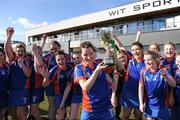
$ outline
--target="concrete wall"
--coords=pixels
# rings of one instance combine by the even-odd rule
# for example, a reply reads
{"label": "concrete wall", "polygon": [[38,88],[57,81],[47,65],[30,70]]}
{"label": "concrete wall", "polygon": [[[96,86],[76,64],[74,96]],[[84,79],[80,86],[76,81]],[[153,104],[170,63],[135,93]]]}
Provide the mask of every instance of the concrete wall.
{"label": "concrete wall", "polygon": [[[180,45],[180,29],[176,29],[178,30],[172,30],[162,31],[154,32],[146,33],[142,33],[141,37],[140,38],[140,43],[141,41],[143,45],[149,45],[153,43],[154,42],[158,43],[159,44],[163,44],[167,42],[167,41],[171,41],[176,44],[178,44],[179,43]],[[129,46],[135,41],[136,37],[136,34],[132,35],[124,35],[119,37],[119,40],[120,38],[122,42],[125,46]]]}
{"label": "concrete wall", "polygon": [[[161,54],[163,54],[163,50],[162,47],[163,49],[163,44],[169,41],[171,41],[177,45],[176,50],[178,52],[180,52],[180,29],[177,29],[173,30],[167,30],[155,32],[143,33],[142,34],[140,38],[140,42],[146,47],[143,49],[147,50],[149,45],[155,42],[156,43],[160,44],[161,50]],[[130,49],[131,44],[135,41],[136,37],[136,34],[129,34],[131,35],[126,35],[118,36],[118,37],[121,41],[125,47],[127,47],[130,51],[129,47]],[[91,42],[94,46],[98,48],[101,47],[100,40],[98,39],[91,39],[93,40],[88,40],[86,41],[91,41]],[[84,41],[72,41],[71,44],[72,49],[74,47],[79,47],[80,43]],[[101,53],[97,52],[98,59],[99,58],[103,58],[105,55]]]}
{"label": "concrete wall", "polygon": [[[142,34],[140,38],[140,42],[144,45],[149,45],[155,42],[159,44],[163,44],[167,42],[167,41],[171,41],[176,44],[180,44],[180,29],[177,29],[173,30],[167,30],[155,32],[143,33]],[[133,42],[134,42],[136,38],[136,34],[129,34],[131,35],[126,35],[118,36],[119,40],[120,39],[124,46],[130,47]],[[98,48],[101,47],[100,40],[98,39],[90,39],[92,40],[88,40],[87,41],[91,41],[94,46]],[[83,41],[71,41],[70,46],[71,44],[71,48],[75,47],[79,47],[80,43],[84,41],[86,41],[87,40],[83,40]]]}
{"label": "concrete wall", "polygon": [[[142,34],[140,38],[140,43],[141,41],[143,45],[147,46],[155,42],[161,45],[162,45],[168,41],[172,41],[173,43],[178,44],[177,51],[180,51],[180,29],[177,29],[173,30],[167,30],[155,32],[143,33]],[[102,48],[100,39],[88,39],[90,40],[73,41],[70,42],[70,46],[71,50],[73,48],[79,47],[80,43],[85,41],[89,41],[97,48]],[[131,35],[126,35],[118,36],[119,40],[120,39],[124,46],[128,47],[127,48],[131,46],[131,44],[135,41],[136,35],[137,34],[129,34]],[[61,46],[62,50],[63,50],[67,53],[69,53],[69,46],[67,41],[60,41]],[[45,44],[44,51],[49,51],[49,43]],[[27,51],[31,51],[31,45],[30,45],[28,46],[27,47]],[[102,53],[98,53],[99,55],[97,56],[104,56],[100,54]]]}

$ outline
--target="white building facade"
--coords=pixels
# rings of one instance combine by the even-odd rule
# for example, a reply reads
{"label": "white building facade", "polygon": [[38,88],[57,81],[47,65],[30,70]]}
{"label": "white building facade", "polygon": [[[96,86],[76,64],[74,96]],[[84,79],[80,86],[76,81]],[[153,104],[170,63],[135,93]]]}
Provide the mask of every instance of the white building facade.
{"label": "white building facade", "polygon": [[180,50],[180,0],[145,0],[125,5],[116,7],[93,13],[76,17],[58,22],[53,24],[37,28],[32,29],[26,32],[27,39],[26,43],[30,50],[32,43],[41,43],[40,39],[43,34],[46,34],[48,37],[45,47],[45,51],[48,51],[48,43],[53,40],[57,40],[61,44],[63,49],[67,52],[73,51],[77,49],[82,41],[90,41],[97,47],[100,52],[102,48],[100,44],[101,36],[99,29],[109,30],[113,30],[114,34],[121,39],[122,43],[127,47],[129,47],[135,39],[137,29],[141,29],[143,33],[141,37],[141,41],[145,47],[154,42],[158,43],[162,46],[167,41],[171,41],[175,43],[179,52]]}

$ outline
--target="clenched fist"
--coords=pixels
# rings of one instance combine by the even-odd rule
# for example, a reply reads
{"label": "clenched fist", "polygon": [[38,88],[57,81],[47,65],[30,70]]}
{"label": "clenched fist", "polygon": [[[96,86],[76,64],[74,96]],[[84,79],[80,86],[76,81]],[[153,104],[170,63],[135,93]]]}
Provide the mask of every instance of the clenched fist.
{"label": "clenched fist", "polygon": [[6,30],[7,37],[8,36],[12,36],[14,32],[14,28],[10,27],[9,26]]}

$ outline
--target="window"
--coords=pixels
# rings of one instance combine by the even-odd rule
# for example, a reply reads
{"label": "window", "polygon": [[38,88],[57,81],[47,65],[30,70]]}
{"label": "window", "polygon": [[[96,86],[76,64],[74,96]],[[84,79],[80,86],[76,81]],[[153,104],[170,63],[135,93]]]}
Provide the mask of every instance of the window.
{"label": "window", "polygon": [[175,16],[174,19],[174,27],[179,28],[180,28],[180,14],[179,16]]}
{"label": "window", "polygon": [[118,35],[124,34],[123,33],[123,25],[121,25],[123,24],[119,25],[119,30]]}
{"label": "window", "polygon": [[79,32],[80,33],[79,36],[80,34],[79,38],[80,36],[82,40],[83,38],[83,40],[88,38],[88,30],[84,30]]}
{"label": "window", "polygon": [[118,33],[120,30],[119,25],[115,25],[114,27],[113,25],[113,34],[117,36],[119,33]]}
{"label": "window", "polygon": [[143,31],[144,27],[144,22],[142,21],[137,23],[138,29]]}
{"label": "window", "polygon": [[90,29],[86,32],[88,32],[88,38],[93,39],[93,31],[94,30]]}
{"label": "window", "polygon": [[154,31],[158,31],[164,28],[165,28],[165,20],[164,19],[160,19],[158,20],[153,20],[153,29]]}
{"label": "window", "polygon": [[146,20],[148,21],[144,21],[143,33],[144,32],[151,32],[153,28],[152,20]]}
{"label": "window", "polygon": [[134,23],[130,23],[128,26],[128,33],[136,33],[137,27],[137,22],[132,22]]}
{"label": "window", "polygon": [[123,34],[127,34],[128,32],[128,24],[124,24],[123,27]]}
{"label": "window", "polygon": [[173,28],[173,18],[167,18],[166,21],[166,28]]}
{"label": "window", "polygon": [[158,29],[158,20],[153,20],[152,23],[153,27],[153,31],[157,31]]}

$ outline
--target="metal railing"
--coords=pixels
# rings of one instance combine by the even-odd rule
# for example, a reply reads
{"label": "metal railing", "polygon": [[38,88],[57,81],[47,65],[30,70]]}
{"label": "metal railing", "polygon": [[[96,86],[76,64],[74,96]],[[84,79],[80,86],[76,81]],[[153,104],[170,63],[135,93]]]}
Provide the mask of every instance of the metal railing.
{"label": "metal railing", "polygon": [[[143,33],[152,32],[162,31],[169,30],[180,29],[180,22],[176,23],[173,24],[175,25],[171,24],[155,24],[139,26],[132,27],[128,27],[128,26],[121,29],[114,29],[113,32],[116,36],[118,36],[134,34],[136,33],[137,29],[140,29]],[[101,33],[99,32],[90,32],[90,33],[75,35],[64,36],[62,37],[58,36],[58,38],[50,38],[47,40],[47,44],[48,43],[53,40],[60,41],[58,42],[64,41],[62,42],[69,41],[76,41],[91,40],[95,39],[96,40],[101,39]],[[33,41],[36,43],[40,43],[40,41]],[[31,44],[33,43],[28,43]]]}

